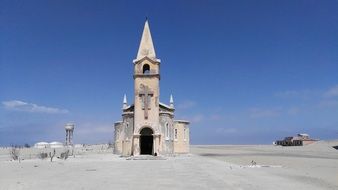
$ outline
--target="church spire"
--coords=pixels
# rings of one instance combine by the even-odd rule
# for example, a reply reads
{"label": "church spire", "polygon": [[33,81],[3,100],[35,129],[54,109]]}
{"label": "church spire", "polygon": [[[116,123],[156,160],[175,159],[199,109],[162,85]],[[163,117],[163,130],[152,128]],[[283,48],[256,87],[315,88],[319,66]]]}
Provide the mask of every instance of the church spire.
{"label": "church spire", "polygon": [[174,102],[172,94],[170,96],[170,107],[173,108],[174,108]]}
{"label": "church spire", "polygon": [[141,40],[138,51],[136,60],[139,60],[145,57],[146,56],[153,59],[156,59],[156,56],[154,47],[152,39],[148,22],[148,19],[146,19]]}
{"label": "church spire", "polygon": [[127,107],[127,99],[126,94],[124,94],[123,103],[123,109],[126,109]]}

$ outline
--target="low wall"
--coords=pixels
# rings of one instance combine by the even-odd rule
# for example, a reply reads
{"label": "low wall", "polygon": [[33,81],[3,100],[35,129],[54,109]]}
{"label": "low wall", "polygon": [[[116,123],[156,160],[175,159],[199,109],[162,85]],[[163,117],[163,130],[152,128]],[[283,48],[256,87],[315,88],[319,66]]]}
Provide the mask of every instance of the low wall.
{"label": "low wall", "polygon": [[[34,159],[39,158],[39,154],[44,153],[50,154],[49,153],[49,152],[53,153],[54,149],[56,153],[55,158],[60,157],[61,153],[68,151],[66,147],[58,148],[37,148],[31,147],[33,148],[17,148],[19,152],[19,157],[21,160]],[[85,145],[82,147],[67,148],[70,150],[70,155],[81,155],[95,153],[113,153],[113,149],[107,144],[102,144],[100,145]],[[12,147],[0,147],[0,161],[7,161],[12,160],[10,153]]]}

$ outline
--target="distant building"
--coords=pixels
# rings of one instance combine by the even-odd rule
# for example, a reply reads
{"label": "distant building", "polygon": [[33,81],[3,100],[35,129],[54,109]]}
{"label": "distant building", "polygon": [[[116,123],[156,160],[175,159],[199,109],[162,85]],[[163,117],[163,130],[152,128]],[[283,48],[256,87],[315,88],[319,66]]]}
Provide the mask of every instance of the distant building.
{"label": "distant building", "polygon": [[301,146],[310,144],[315,142],[319,140],[315,139],[311,139],[309,135],[307,134],[298,134],[297,136],[289,137],[285,137],[284,140],[278,140],[274,143],[277,145],[286,146]]}
{"label": "distant building", "polygon": [[50,146],[48,142],[39,142],[35,144],[34,147],[35,148],[49,148]]}
{"label": "distant building", "polygon": [[54,142],[56,141],[49,143],[51,149],[52,148],[63,148],[64,147],[63,143],[59,142]]}
{"label": "distant building", "polygon": [[54,141],[54,142],[49,143],[47,142],[39,142],[35,144],[34,143],[34,148],[42,149],[47,148],[62,148],[64,147],[63,143]]}

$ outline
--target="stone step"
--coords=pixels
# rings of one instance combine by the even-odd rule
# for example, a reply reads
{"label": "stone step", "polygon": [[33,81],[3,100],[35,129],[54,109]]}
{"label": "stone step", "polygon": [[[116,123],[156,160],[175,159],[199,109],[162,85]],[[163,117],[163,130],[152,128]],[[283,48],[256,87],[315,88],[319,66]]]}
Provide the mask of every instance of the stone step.
{"label": "stone step", "polygon": [[136,156],[132,156],[125,159],[127,160],[166,160],[166,158],[161,156],[145,155],[140,155]]}

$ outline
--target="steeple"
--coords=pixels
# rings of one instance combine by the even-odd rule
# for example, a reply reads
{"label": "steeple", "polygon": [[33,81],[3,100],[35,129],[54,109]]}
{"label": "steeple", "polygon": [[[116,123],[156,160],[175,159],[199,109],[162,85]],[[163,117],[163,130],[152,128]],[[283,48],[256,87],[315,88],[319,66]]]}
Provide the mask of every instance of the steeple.
{"label": "steeple", "polygon": [[123,109],[126,109],[127,107],[127,99],[126,94],[124,94],[123,103]]}
{"label": "steeple", "polygon": [[148,22],[148,18],[145,23],[141,40],[138,51],[136,60],[139,60],[145,57],[146,56],[152,59],[156,59],[156,56],[154,47],[152,39]]}
{"label": "steeple", "polygon": [[173,97],[174,96],[170,95],[170,107],[173,108],[174,108],[174,102]]}

